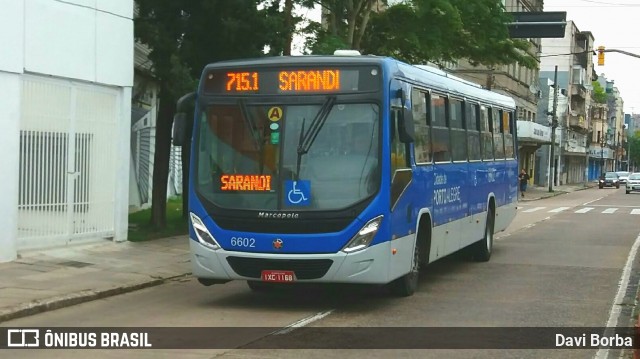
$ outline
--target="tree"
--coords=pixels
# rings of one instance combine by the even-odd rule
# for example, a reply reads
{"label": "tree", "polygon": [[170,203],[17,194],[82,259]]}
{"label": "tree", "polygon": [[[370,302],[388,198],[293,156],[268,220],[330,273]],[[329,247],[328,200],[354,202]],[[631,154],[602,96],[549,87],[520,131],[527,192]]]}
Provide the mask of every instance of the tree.
{"label": "tree", "polygon": [[[156,126],[156,139],[154,161],[151,224],[158,229],[166,226],[166,199],[171,132],[176,100],[183,94],[195,90],[197,81],[203,68],[207,63],[228,59],[260,56],[264,47],[272,36],[271,29],[268,25],[266,10],[258,10],[258,0],[190,0],[186,1],[168,0],[136,0],[138,14],[134,22],[136,40],[149,46],[151,50],[149,57],[153,65],[153,73],[159,84],[159,108]],[[183,167],[183,189],[188,183],[189,143],[184,148]],[[187,192],[183,190],[183,215],[187,216]]]}
{"label": "tree", "polygon": [[379,3],[371,0],[323,0],[319,2],[327,13],[326,17],[326,29],[316,23],[309,29],[317,35],[307,44],[314,54],[328,54],[339,48],[349,48],[372,54],[392,56],[401,60],[412,63],[448,61],[466,57],[474,65],[480,64],[489,65],[518,62],[530,68],[537,67],[537,60],[528,53],[530,45],[527,41],[510,39],[507,24],[511,19],[509,14],[505,12],[500,0],[479,0],[471,2],[467,0],[414,0],[397,3],[382,11],[374,7]]}
{"label": "tree", "polygon": [[[309,0],[301,2],[301,5],[308,7],[319,5],[325,15],[326,27],[316,23],[309,26],[307,31],[315,35],[308,42],[307,47],[315,54],[328,54],[339,48],[344,49],[360,49],[361,42],[365,34],[372,12],[379,1],[373,0]],[[381,2],[386,5],[388,1],[385,0]]]}
{"label": "tree", "polygon": [[608,94],[606,93],[604,88],[602,87],[598,81],[592,81],[593,90],[592,93],[592,98],[596,103],[605,104],[607,103]]}
{"label": "tree", "polygon": [[634,135],[629,137],[630,147],[629,160],[630,165],[632,163],[636,165],[636,167],[640,166],[640,131],[635,131]]}
{"label": "tree", "polygon": [[410,63],[441,62],[465,58],[473,65],[483,64],[489,66],[517,62],[532,69],[538,65],[536,59],[528,53],[530,45],[527,41],[510,39],[507,24],[511,19],[499,0],[481,0],[470,2],[466,0],[414,0],[409,3],[403,3],[392,6],[385,11],[377,14],[372,18],[370,31],[363,42],[364,52],[389,55]]}

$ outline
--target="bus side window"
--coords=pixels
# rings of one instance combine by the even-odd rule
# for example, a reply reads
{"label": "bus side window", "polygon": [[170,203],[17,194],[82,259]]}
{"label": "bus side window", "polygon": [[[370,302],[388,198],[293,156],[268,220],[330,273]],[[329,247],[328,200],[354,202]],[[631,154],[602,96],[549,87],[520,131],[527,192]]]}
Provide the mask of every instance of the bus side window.
{"label": "bus side window", "polygon": [[402,109],[393,107],[390,114],[391,115],[390,119],[392,130],[392,134],[390,146],[391,166],[391,210],[393,211],[394,207],[400,196],[412,179],[412,173],[409,156],[410,150],[410,143],[402,143],[399,138],[397,127],[398,123],[398,118]]}
{"label": "bus side window", "polygon": [[448,129],[446,114],[447,98],[443,96],[432,94],[431,99],[432,111],[432,129],[433,139],[432,146],[434,161],[437,162],[451,162],[451,152],[449,128]]}
{"label": "bus side window", "polygon": [[408,151],[409,144],[404,143],[400,141],[397,127],[401,109],[397,108],[392,108],[391,113],[392,134],[391,141],[391,165],[392,175],[396,170],[410,168],[409,149]]}
{"label": "bus side window", "polygon": [[453,159],[453,161],[467,161],[467,136],[465,128],[463,113],[463,101],[456,99],[449,99],[449,122],[451,130],[451,137],[452,139],[451,144]]}
{"label": "bus side window", "polygon": [[468,150],[469,160],[482,160],[482,149],[480,143],[479,118],[479,106],[476,104],[468,104],[467,108],[466,119],[467,134],[468,146]]}
{"label": "bus side window", "polygon": [[513,124],[513,111],[504,111],[502,117],[503,115],[503,120],[505,148],[505,158],[515,158],[514,140],[513,131],[514,133]]}
{"label": "bus side window", "polygon": [[495,159],[504,159],[505,157],[504,143],[503,134],[503,130],[500,115],[502,111],[492,107],[491,114],[491,118],[494,142],[494,151]]}
{"label": "bus side window", "polygon": [[412,108],[415,132],[414,150],[415,162],[417,164],[430,164],[432,161],[429,120],[428,105],[428,100],[429,94],[413,88],[412,93]]}
{"label": "bus side window", "polygon": [[481,141],[481,145],[483,149],[483,160],[488,160],[492,161],[494,159],[493,148],[493,137],[491,133],[490,125],[489,120],[489,109],[485,106],[481,106],[480,113],[480,121]]}

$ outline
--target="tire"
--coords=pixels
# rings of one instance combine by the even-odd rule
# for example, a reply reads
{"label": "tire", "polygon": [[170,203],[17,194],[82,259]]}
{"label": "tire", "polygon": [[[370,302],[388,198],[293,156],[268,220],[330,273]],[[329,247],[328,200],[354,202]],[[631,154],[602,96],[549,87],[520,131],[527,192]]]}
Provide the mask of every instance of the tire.
{"label": "tire", "polygon": [[626,191],[625,190],[626,194],[630,194],[631,191]]}
{"label": "tire", "polygon": [[491,256],[493,245],[494,229],[495,221],[494,210],[490,207],[487,213],[487,217],[485,227],[485,231],[483,239],[477,242],[472,245],[471,252],[473,260],[480,262],[485,262],[489,261]]}
{"label": "tire", "polygon": [[420,263],[420,257],[421,246],[420,242],[416,236],[412,267],[408,273],[390,283],[390,287],[391,293],[395,296],[402,297],[406,297],[410,296],[414,294],[417,288],[419,279]]}
{"label": "tire", "polygon": [[603,189],[603,186],[599,186],[599,189]]}
{"label": "tire", "polygon": [[618,185],[617,184],[616,189],[619,189],[621,187]]}

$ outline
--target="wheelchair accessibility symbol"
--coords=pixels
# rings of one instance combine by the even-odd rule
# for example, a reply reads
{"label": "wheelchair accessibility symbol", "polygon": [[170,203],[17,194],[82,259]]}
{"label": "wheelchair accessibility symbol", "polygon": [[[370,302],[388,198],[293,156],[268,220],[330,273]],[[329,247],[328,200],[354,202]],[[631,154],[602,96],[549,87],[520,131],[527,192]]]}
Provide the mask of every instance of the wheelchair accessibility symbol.
{"label": "wheelchair accessibility symbol", "polygon": [[288,180],[290,181],[285,181],[285,190],[286,196],[285,201],[286,205],[293,206],[305,206],[310,204],[310,181],[306,180],[302,180],[294,181]]}

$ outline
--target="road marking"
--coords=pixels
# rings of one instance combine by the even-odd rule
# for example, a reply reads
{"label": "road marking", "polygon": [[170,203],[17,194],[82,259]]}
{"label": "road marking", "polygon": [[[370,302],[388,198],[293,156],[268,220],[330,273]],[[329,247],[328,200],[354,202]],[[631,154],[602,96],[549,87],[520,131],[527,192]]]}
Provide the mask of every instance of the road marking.
{"label": "road marking", "polygon": [[640,214],[640,209],[633,209],[630,214]]}
{"label": "road marking", "polygon": [[547,212],[554,213],[558,213],[570,208],[571,207],[560,207],[549,211]]}
{"label": "road marking", "polygon": [[607,196],[603,196],[601,197],[596,199],[582,204],[584,205],[582,206],[585,206],[592,203],[600,200],[606,197]]}
{"label": "road marking", "polygon": [[593,205],[591,206],[598,207],[610,207],[611,205],[615,205],[619,208],[640,208],[640,206],[636,205],[635,206],[631,205],[622,205],[611,204],[607,205]]}
{"label": "road marking", "polygon": [[575,211],[575,213],[586,213],[594,209],[593,207],[585,207],[587,208],[583,208],[579,210]]}
{"label": "road marking", "polygon": [[327,316],[335,310],[333,309],[322,312],[316,314],[306,318],[304,318],[281,329],[272,333],[274,335],[281,335],[286,334],[298,328],[303,327],[313,322],[321,319]]}
{"label": "road marking", "polygon": [[609,208],[605,209],[602,213],[606,214],[610,214],[614,213],[619,209],[617,208]]}
{"label": "road marking", "polygon": [[[608,328],[613,328],[617,326],[618,320],[622,309],[624,296],[627,290],[630,278],[630,274],[638,249],[640,246],[640,233],[636,239],[630,251],[619,283],[618,290],[615,297],[606,326]],[[599,359],[608,357],[609,349],[604,349],[600,348],[594,357]]]}
{"label": "road marking", "polygon": [[531,208],[523,211],[523,212],[528,213],[534,212],[542,209],[544,209],[547,207],[533,207],[535,208]]}

